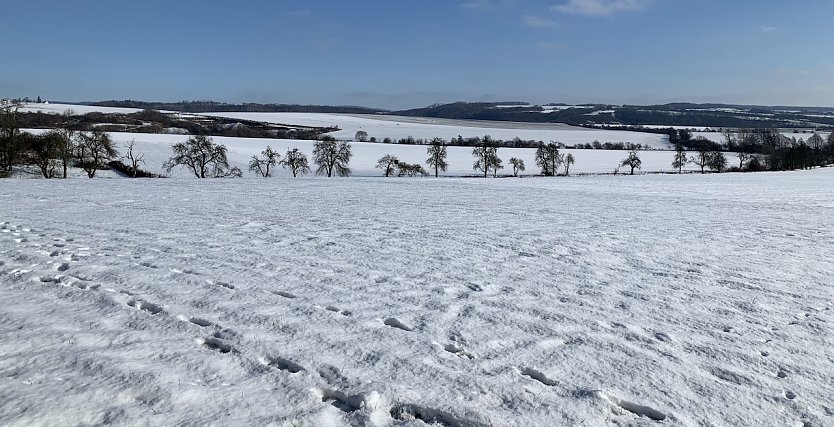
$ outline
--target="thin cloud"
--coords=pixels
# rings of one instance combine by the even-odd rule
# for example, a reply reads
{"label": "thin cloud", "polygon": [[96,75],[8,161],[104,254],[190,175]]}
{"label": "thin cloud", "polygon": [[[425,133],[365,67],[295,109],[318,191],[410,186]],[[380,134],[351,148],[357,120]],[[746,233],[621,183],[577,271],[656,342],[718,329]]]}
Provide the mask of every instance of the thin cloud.
{"label": "thin cloud", "polygon": [[772,33],[778,31],[778,29],[777,27],[769,26],[761,26],[760,29],[762,32],[767,33]]}
{"label": "thin cloud", "polygon": [[551,28],[556,26],[556,22],[554,21],[539,17],[530,15],[526,15],[521,18],[522,25],[527,27],[536,28]]}
{"label": "thin cloud", "polygon": [[591,16],[611,16],[623,12],[637,11],[646,8],[651,2],[651,0],[569,0],[567,3],[550,7],[552,11],[564,13]]}

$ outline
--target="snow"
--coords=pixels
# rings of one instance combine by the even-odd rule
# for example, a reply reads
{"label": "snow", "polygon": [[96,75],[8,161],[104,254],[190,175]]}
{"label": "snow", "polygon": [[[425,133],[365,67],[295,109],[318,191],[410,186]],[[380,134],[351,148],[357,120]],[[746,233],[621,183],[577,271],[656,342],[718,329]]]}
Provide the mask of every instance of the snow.
{"label": "snow", "polygon": [[520,122],[499,122],[374,115],[353,115],[318,113],[259,113],[219,112],[206,115],[285,124],[319,127],[338,126],[341,130],[330,134],[339,139],[353,140],[358,130],[366,131],[370,137],[375,137],[380,141],[387,137],[396,140],[409,137],[428,139],[439,137],[447,140],[460,136],[464,138],[489,135],[496,139],[511,140],[517,137],[526,140],[557,141],[570,145],[590,143],[597,140],[603,143],[629,142],[658,149],[669,148],[668,135],[623,131],[588,129],[559,124],[524,123]]}
{"label": "snow", "polygon": [[35,113],[39,112],[49,114],[62,114],[67,110],[72,110],[74,114],[79,114],[81,115],[95,112],[106,113],[113,113],[128,114],[143,111],[140,109],[95,106],[64,104],[26,103],[22,105],[19,111],[24,112],[31,112]]}
{"label": "snow", "polygon": [[[382,172],[375,167],[379,158],[386,154],[396,155],[401,161],[425,165],[427,145],[412,145],[351,142],[353,156],[350,163],[354,176],[379,176]],[[247,171],[249,160],[269,146],[283,155],[289,149],[297,148],[308,156],[311,168],[316,167],[312,162],[312,152],[315,141],[253,138],[213,137],[215,143],[227,145],[230,164]],[[111,132],[111,136],[118,146],[120,153],[126,152],[126,146],[131,140],[135,141],[137,152],[144,154],[146,163],[142,168],[155,173],[164,173],[162,165],[171,155],[171,144],[186,141],[187,136],[173,135]],[[573,154],[576,162],[571,168],[571,173],[612,173],[627,155],[627,150],[580,150],[566,149],[559,152]],[[447,147],[449,168],[443,176],[462,176],[478,174],[471,168],[476,159],[472,156],[472,147]],[[537,174],[541,171],[535,165],[535,148],[501,148],[497,151],[505,166],[502,174],[512,174],[512,168],[508,161],[512,157],[523,159],[527,168],[525,175]],[[672,171],[671,164],[675,153],[668,151],[639,151],[643,163],[641,171],[647,172]],[[191,177],[184,169],[175,169],[171,174],[175,177]],[[289,171],[278,169],[275,176],[292,176]],[[683,169],[693,171],[697,169],[695,165],[688,165]],[[728,153],[728,160],[732,166],[735,156]]]}
{"label": "snow", "polygon": [[834,232],[831,227],[834,169],[752,174],[614,176],[514,179],[55,180],[0,180],[0,396],[0,425],[146,424],[151,425],[423,425],[422,420],[447,425],[649,425],[654,419],[663,425],[830,425],[834,411],[830,385],[834,383],[834,295],[831,285]]}

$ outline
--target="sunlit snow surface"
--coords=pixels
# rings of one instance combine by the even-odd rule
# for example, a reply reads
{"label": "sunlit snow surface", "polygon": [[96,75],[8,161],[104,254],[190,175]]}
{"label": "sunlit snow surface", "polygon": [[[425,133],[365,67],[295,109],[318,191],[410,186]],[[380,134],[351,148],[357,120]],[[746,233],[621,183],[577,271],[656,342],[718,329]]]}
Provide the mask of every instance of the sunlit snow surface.
{"label": "sunlit snow surface", "polygon": [[801,172],[716,175],[500,179],[67,180],[0,180],[0,425],[146,424],[151,425],[422,425],[423,421],[455,426],[498,425],[803,425],[834,424],[834,355],[832,274],[834,270],[834,169]]}

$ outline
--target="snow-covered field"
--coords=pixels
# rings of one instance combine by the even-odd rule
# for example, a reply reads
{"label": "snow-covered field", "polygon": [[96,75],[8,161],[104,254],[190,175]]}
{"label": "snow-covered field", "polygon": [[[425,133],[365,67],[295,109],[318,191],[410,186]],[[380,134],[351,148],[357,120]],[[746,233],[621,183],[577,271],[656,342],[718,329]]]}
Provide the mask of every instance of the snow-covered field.
{"label": "snow-covered field", "polygon": [[570,145],[592,143],[596,140],[602,143],[609,142],[618,142],[640,144],[656,149],[671,148],[666,135],[636,132],[588,129],[560,124],[540,124],[532,123],[476,121],[410,117],[313,113],[206,113],[207,115],[277,123],[320,127],[337,126],[342,130],[330,134],[339,139],[353,140],[357,131],[366,131],[369,137],[375,137],[380,141],[387,137],[395,140],[411,136],[415,138],[430,139],[440,137],[448,140],[459,136],[468,137],[482,137],[488,134],[495,139],[510,140],[518,137],[524,140],[540,140],[544,142],[556,141]]}
{"label": "snow-covered field", "polygon": [[423,421],[452,426],[507,425],[652,425],[736,425],[821,426],[834,424],[833,259],[834,168],[813,171],[757,174],[612,176],[508,180],[443,179],[103,180],[0,180],[0,425],[104,425],[423,425]]}
{"label": "snow-covered field", "polygon": [[[352,142],[353,156],[350,163],[354,176],[379,176],[383,172],[375,167],[379,158],[386,154],[397,155],[401,161],[425,165],[427,146]],[[283,154],[289,149],[298,148],[310,158],[310,165],[314,172],[316,167],[312,162],[313,141],[264,139],[256,138],[213,137],[214,142],[227,145],[230,164],[246,171],[249,160],[269,146]],[[145,155],[146,164],[141,168],[157,173],[164,173],[162,165],[172,155],[171,147],[174,143],[186,141],[187,136],[176,135],[122,133],[115,132],[109,134],[117,142],[120,153],[126,152],[126,145],[133,139],[137,151]],[[612,173],[629,152],[621,150],[560,150],[561,153],[572,153],[577,161],[571,168],[571,173]],[[472,168],[474,161],[471,147],[447,147],[449,167],[443,176],[461,176],[478,174]],[[513,174],[509,160],[512,156],[524,160],[527,168],[523,175],[537,175],[541,172],[535,164],[535,149],[499,148],[498,153],[504,164],[503,174]],[[643,172],[673,171],[671,165],[675,153],[668,151],[640,151]],[[175,177],[191,177],[185,169],[177,168],[170,174]],[[292,176],[289,171],[278,169],[275,176]],[[731,166],[735,164],[735,156],[728,152],[727,156]],[[691,164],[683,169],[691,171],[699,168]],[[620,172],[628,172],[622,166]],[[246,173],[250,178],[256,175]]]}

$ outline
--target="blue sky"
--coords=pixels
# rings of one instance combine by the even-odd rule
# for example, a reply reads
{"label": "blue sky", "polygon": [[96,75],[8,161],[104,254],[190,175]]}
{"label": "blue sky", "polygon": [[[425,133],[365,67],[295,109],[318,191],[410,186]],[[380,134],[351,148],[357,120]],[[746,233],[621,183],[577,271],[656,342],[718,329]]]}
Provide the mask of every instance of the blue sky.
{"label": "blue sky", "polygon": [[163,100],[208,99],[231,102],[261,102],[360,105],[388,108],[418,107],[437,102],[512,100],[547,102],[662,103],[679,101],[834,106],[834,1],[830,0],[525,0],[209,1],[142,1],[28,0],[3,2],[0,23],[5,40],[0,45],[0,97],[41,96],[48,100],[85,101],[109,99]]}

